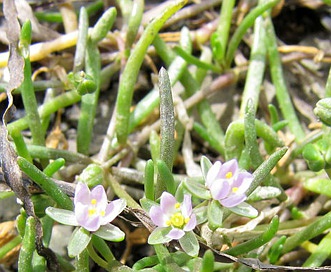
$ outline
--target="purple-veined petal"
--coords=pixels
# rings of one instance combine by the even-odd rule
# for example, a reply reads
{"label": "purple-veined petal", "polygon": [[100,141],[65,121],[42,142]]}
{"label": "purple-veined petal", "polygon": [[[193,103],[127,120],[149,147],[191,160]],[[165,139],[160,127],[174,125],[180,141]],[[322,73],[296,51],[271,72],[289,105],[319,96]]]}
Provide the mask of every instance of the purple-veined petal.
{"label": "purple-veined petal", "polygon": [[168,220],[168,219],[164,213],[162,211],[161,207],[157,206],[152,206],[149,213],[151,218],[151,219],[156,226],[161,227],[167,227],[166,221]]}
{"label": "purple-veined petal", "polygon": [[231,187],[229,183],[226,179],[218,179],[220,180],[215,180],[210,189],[211,194],[214,200],[219,200],[224,198],[230,193]]}
{"label": "purple-veined petal", "polygon": [[208,172],[207,174],[206,181],[206,186],[209,188],[216,179],[217,179],[218,175],[219,172],[222,166],[222,163],[220,161],[216,161],[211,167]]}
{"label": "purple-veined petal", "polygon": [[173,228],[166,236],[172,239],[173,239],[177,240],[184,236],[185,232],[182,230],[177,228]]}
{"label": "purple-veined petal", "polygon": [[194,214],[192,214],[188,223],[184,226],[183,230],[185,231],[189,231],[193,230],[196,226],[197,224],[196,215]]}
{"label": "purple-veined petal", "polygon": [[177,202],[176,198],[174,196],[167,192],[163,192],[161,196],[160,202],[160,206],[163,213],[167,214],[169,213],[173,213],[175,210],[175,205]]}
{"label": "purple-veined petal", "polygon": [[228,207],[230,208],[236,206],[241,203],[245,201],[247,197],[243,194],[231,194],[231,195],[224,199],[220,200],[220,202],[224,207]]}
{"label": "purple-veined petal", "polygon": [[79,182],[76,186],[74,200],[74,204],[79,203],[77,202],[87,205],[91,204],[90,203],[90,191],[88,187],[85,183]]}

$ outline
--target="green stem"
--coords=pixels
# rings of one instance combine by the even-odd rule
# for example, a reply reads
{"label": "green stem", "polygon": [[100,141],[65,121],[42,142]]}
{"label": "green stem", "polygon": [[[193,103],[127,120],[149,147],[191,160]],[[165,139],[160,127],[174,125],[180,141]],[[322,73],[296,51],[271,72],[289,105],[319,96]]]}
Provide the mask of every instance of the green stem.
{"label": "green stem", "polygon": [[125,144],[128,136],[129,127],[130,111],[134,87],[143,60],[148,47],[153,41],[155,37],[168,18],[181,8],[186,2],[185,0],[180,1],[176,1],[168,5],[161,15],[155,18],[146,28],[131,54],[128,60],[120,79],[118,94],[116,104],[116,132],[119,143]]}
{"label": "green stem", "polygon": [[126,33],[126,37],[125,48],[129,51],[131,47],[134,42],[140,26],[143,14],[144,8],[144,0],[135,0],[137,1],[133,1],[131,12],[129,19],[127,32]]}
{"label": "green stem", "polygon": [[94,249],[93,244],[91,243],[89,243],[87,247],[88,253],[89,255],[93,260],[96,264],[105,269],[108,271],[108,266],[107,262],[100,257],[98,255]]}
{"label": "green stem", "polygon": [[305,134],[297,116],[290,97],[285,81],[283,73],[282,65],[279,54],[277,48],[277,42],[275,33],[271,18],[269,15],[266,19],[266,40],[268,56],[270,65],[270,69],[272,80],[276,90],[276,96],[283,116],[289,123],[288,125],[291,132],[295,137],[295,142],[300,142],[305,136]]}
{"label": "green stem", "polygon": [[19,235],[12,239],[8,242],[0,247],[0,260],[9,252],[21,243],[22,239]]}
{"label": "green stem", "polygon": [[265,34],[264,22],[262,17],[258,17],[255,22],[254,31],[254,38],[252,47],[251,52],[249,65],[244,89],[242,99],[240,110],[240,116],[242,117],[244,114],[248,99],[252,99],[254,107],[255,113],[258,106],[259,96],[264,74],[265,68],[266,57]]}
{"label": "green stem", "polygon": [[225,253],[235,256],[242,255],[240,254],[247,253],[262,246],[271,240],[277,232],[279,224],[279,220],[277,216],[272,219],[272,220],[266,231],[257,237],[254,238],[248,241],[244,242],[225,251]]}
{"label": "green stem", "polygon": [[315,237],[319,235],[331,227],[331,212],[329,212],[321,218],[318,219],[303,229],[287,239],[284,245],[283,249],[283,253],[285,253],[289,252],[293,249],[298,246],[302,243]]}
{"label": "green stem", "polygon": [[331,254],[331,232],[328,233],[328,234],[324,236],[324,237],[319,243],[316,249],[309,257],[305,262],[303,265],[303,267],[320,267],[323,263]]}
{"label": "green stem", "polygon": [[[258,17],[271,8],[276,5],[279,1],[280,0],[272,0],[274,1],[269,1],[258,6],[249,12],[249,14],[245,17],[236,30],[233,35],[230,41],[229,42],[227,53],[225,58],[226,64],[226,68],[229,68],[234,57],[235,52],[247,31],[254,23],[257,17]],[[263,43],[262,46],[264,46]]]}
{"label": "green stem", "polygon": [[75,265],[76,271],[87,272],[89,272],[90,271],[89,266],[89,253],[87,249],[84,249],[80,254],[76,256],[75,261]]}
{"label": "green stem", "polygon": [[234,0],[224,0],[222,3],[221,10],[218,27],[217,30],[218,39],[220,43],[221,48],[219,57],[217,55],[217,59],[223,63],[225,58],[225,53],[227,50],[228,40],[231,26],[233,9],[235,2]]}
{"label": "green stem", "polygon": [[25,231],[24,236],[22,242],[22,248],[21,246],[18,262],[18,271],[20,271],[33,272],[32,261],[33,253],[35,249],[36,231],[36,223],[35,218],[31,217],[28,217],[26,223]]}
{"label": "green stem", "polygon": [[73,204],[71,200],[54,182],[51,178],[46,175],[35,166],[27,161],[27,160],[21,157],[18,157],[17,160],[18,165],[19,165],[23,172],[29,176],[32,180],[38,184],[43,191],[47,194],[61,207],[68,210],[73,210]]}
{"label": "green stem", "polygon": [[[39,107],[38,111],[41,119],[45,118],[50,115],[54,113],[60,109],[71,105],[76,103],[80,101],[81,97],[81,96],[77,94],[76,90],[68,92],[67,92],[56,97],[55,98]],[[29,127],[29,120],[26,116],[22,118],[7,125],[7,128],[10,135],[14,129],[21,131]]]}
{"label": "green stem", "polygon": [[39,145],[45,145],[45,134],[43,129],[42,129],[40,117],[38,111],[38,107],[37,102],[34,91],[31,76],[31,66],[29,52],[29,47],[31,40],[31,25],[30,21],[26,21],[22,27],[21,40],[20,40],[22,48],[21,49],[21,53],[24,59],[24,79],[21,86],[21,94],[26,114],[26,117],[29,121],[28,125],[31,131],[32,137],[32,143]]}

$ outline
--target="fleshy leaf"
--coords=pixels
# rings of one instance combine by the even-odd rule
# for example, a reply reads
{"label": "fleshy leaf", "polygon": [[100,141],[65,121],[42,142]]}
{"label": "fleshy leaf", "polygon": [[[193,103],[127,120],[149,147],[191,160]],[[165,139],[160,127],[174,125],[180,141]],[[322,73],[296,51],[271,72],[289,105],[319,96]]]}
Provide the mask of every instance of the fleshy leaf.
{"label": "fleshy leaf", "polygon": [[95,232],[92,233],[94,234],[105,240],[119,242],[123,240],[126,234],[117,227],[111,224],[107,224],[102,226]]}
{"label": "fleshy leaf", "polygon": [[253,207],[247,203],[245,202],[243,202],[234,207],[228,208],[230,210],[234,213],[235,213],[239,215],[251,218],[255,218],[258,214],[258,211]]}
{"label": "fleshy leaf", "polygon": [[86,230],[83,228],[82,227],[75,229],[75,230],[72,235],[68,244],[68,253],[69,257],[74,257],[78,255],[86,248],[89,243],[91,239],[91,237],[90,233]]}
{"label": "fleshy leaf", "polygon": [[212,200],[208,207],[208,226],[213,230],[214,230],[222,226],[223,220],[223,212],[224,212],[223,208],[219,202],[220,201],[214,200]]}
{"label": "fleshy leaf", "polygon": [[172,239],[166,236],[170,231],[171,229],[171,227],[167,227],[165,228],[159,227],[161,228],[156,228],[150,235],[148,239],[148,243],[152,245],[157,244],[161,244],[166,243],[171,241]]}
{"label": "fleshy leaf", "polygon": [[56,208],[52,207],[48,207],[47,209],[46,207],[46,214],[56,221],[62,224],[67,225],[73,226],[77,226],[79,225],[75,217],[75,215],[73,211]]}
{"label": "fleshy leaf", "polygon": [[207,174],[212,165],[212,164],[209,159],[205,156],[202,156],[200,161],[201,171],[202,169],[202,174],[205,180],[206,180]]}
{"label": "fleshy leaf", "polygon": [[313,192],[325,195],[329,197],[331,197],[331,184],[330,179],[318,178],[310,178],[312,179],[307,179],[304,183],[304,188]]}
{"label": "fleshy leaf", "polygon": [[204,205],[204,206],[195,207],[193,210],[193,213],[196,215],[197,225],[201,224],[207,221],[208,217],[207,219],[207,206]]}
{"label": "fleshy leaf", "polygon": [[149,210],[150,210],[152,206],[158,206],[159,204],[151,200],[146,198],[142,198],[141,200],[140,198],[140,203],[143,209],[147,212],[149,212]]}
{"label": "fleshy leaf", "polygon": [[199,183],[191,180],[185,180],[183,183],[184,186],[192,195],[197,197],[201,199],[210,199],[211,197],[210,191],[205,187]]}
{"label": "fleshy leaf", "polygon": [[182,248],[188,255],[193,256],[197,256],[199,252],[199,244],[197,239],[193,231],[189,231],[188,233],[187,231],[183,237],[179,239],[179,242]]}
{"label": "fleshy leaf", "polygon": [[278,188],[270,186],[258,186],[249,197],[248,200],[253,201],[257,201],[265,199],[269,199],[278,197],[281,193],[281,190]]}

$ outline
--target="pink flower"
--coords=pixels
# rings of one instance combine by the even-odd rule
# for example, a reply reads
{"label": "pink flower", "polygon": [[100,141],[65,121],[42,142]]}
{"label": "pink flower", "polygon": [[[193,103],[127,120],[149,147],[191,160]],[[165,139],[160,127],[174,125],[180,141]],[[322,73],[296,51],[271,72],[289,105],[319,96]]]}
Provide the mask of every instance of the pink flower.
{"label": "pink flower", "polygon": [[196,217],[192,210],[191,195],[184,195],[184,199],[182,203],[178,203],[174,196],[167,192],[163,192],[161,196],[160,206],[153,206],[150,210],[150,216],[154,224],[160,228],[166,228],[171,227],[170,232],[166,236],[172,239],[176,239],[177,240],[183,237],[185,233],[193,230],[197,224]]}
{"label": "pink flower", "polygon": [[245,201],[247,197],[245,193],[250,186],[253,180],[253,175],[246,171],[240,171],[237,160],[233,159],[223,164],[219,161],[215,162],[211,167],[208,172],[206,178],[206,186],[210,191],[213,199],[218,200],[225,207],[231,208],[236,206]]}
{"label": "pink flower", "polygon": [[107,196],[103,186],[99,185],[95,187],[90,191],[88,187],[85,183],[79,182],[76,187],[74,201],[75,208],[74,211],[76,219],[78,224],[84,228],[89,231],[97,231],[102,225],[106,225],[113,220],[122,212],[125,207],[125,201],[121,199],[115,200],[108,203]]}

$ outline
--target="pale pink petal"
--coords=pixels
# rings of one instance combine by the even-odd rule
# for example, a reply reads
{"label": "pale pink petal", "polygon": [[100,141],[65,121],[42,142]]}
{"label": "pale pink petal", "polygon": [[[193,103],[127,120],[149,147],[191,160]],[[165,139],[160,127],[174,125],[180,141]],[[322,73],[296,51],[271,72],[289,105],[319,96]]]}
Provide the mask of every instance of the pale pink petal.
{"label": "pale pink petal", "polygon": [[216,161],[211,167],[208,172],[207,174],[206,181],[206,186],[209,188],[216,179],[217,179],[218,175],[219,172],[222,166],[222,163],[220,161]]}
{"label": "pale pink petal", "polygon": [[230,172],[232,172],[234,178],[236,176],[238,169],[239,171],[238,164],[238,163],[236,159],[232,159],[232,160],[225,162],[222,166],[219,172],[218,177],[219,178],[226,178],[226,175]]}
{"label": "pale pink petal", "polygon": [[192,214],[188,223],[184,226],[183,230],[185,231],[189,231],[193,230],[196,226],[197,222],[196,219],[196,215],[194,214]]}
{"label": "pale pink petal", "polygon": [[149,213],[151,218],[151,219],[156,226],[161,227],[167,227],[166,221],[168,220],[168,219],[162,211],[160,207],[158,206],[152,206]]}
{"label": "pale pink petal", "polygon": [[185,233],[183,230],[177,228],[173,228],[166,236],[172,239],[178,240],[179,239],[183,237]]}
{"label": "pale pink petal", "polygon": [[79,182],[76,186],[75,190],[74,203],[75,205],[79,202],[83,204],[88,205],[90,204],[90,191],[88,187],[85,183],[81,182]]}
{"label": "pale pink petal", "polygon": [[241,203],[245,201],[247,197],[243,194],[233,194],[228,197],[224,199],[221,199],[220,202],[224,207],[228,207],[230,208],[236,206]]}
{"label": "pale pink petal", "polygon": [[108,204],[105,210],[105,214],[101,219],[101,225],[103,225],[112,221],[123,211],[126,205],[126,201],[122,199],[118,199],[113,201],[112,201]]}
{"label": "pale pink petal", "polygon": [[92,217],[89,217],[89,219],[81,225],[82,227],[89,231],[95,231],[99,229],[100,227],[100,216],[96,216]]}
{"label": "pale pink petal", "polygon": [[239,174],[237,179],[236,180],[233,184],[233,187],[237,187],[238,189],[237,193],[244,193],[247,191],[251,184],[253,180],[253,175],[247,172],[243,172]]}
{"label": "pale pink petal", "polygon": [[78,224],[82,226],[88,219],[88,205],[84,205],[81,203],[77,203],[75,206],[75,216],[78,223]]}
{"label": "pale pink petal", "polygon": [[99,205],[103,205],[107,204],[107,195],[106,195],[104,187],[101,185],[97,185],[97,186],[93,188],[90,195],[90,199],[96,199],[96,200]]}
{"label": "pale pink petal", "polygon": [[162,212],[167,214],[172,213],[175,211],[175,205],[177,202],[176,198],[174,196],[167,192],[163,192],[161,196],[160,205]]}
{"label": "pale pink petal", "polygon": [[214,200],[219,200],[224,198],[230,193],[231,187],[229,183],[226,179],[218,179],[220,180],[215,180],[210,189],[211,194]]}

